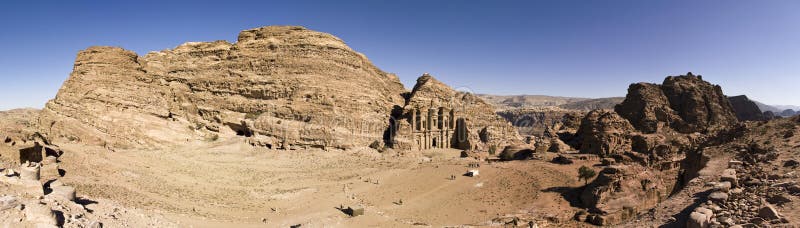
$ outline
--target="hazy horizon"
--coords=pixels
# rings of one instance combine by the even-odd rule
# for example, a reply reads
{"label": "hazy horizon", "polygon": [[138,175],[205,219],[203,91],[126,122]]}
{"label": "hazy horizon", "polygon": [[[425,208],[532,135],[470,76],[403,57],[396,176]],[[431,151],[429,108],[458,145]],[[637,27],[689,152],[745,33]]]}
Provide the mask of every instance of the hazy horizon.
{"label": "hazy horizon", "polygon": [[525,1],[432,2],[325,2],[235,3],[222,5],[211,2],[188,3],[170,2],[103,3],[104,2],[57,2],[49,4],[7,3],[0,11],[5,36],[0,36],[5,55],[0,55],[0,110],[28,107],[40,108],[53,97],[69,75],[77,51],[96,45],[120,46],[144,56],[147,52],[173,48],[185,42],[222,40],[235,41],[239,31],[269,25],[298,25],[337,36],[355,50],[364,54],[380,69],[397,74],[408,89],[419,75],[426,71],[454,88],[467,88],[475,93],[505,95],[523,94],[589,98],[624,97],[629,84],[637,82],[661,83],[664,77],[692,72],[712,83],[721,85],[726,96],[745,95],[754,100],[771,105],[800,105],[800,97],[793,94],[800,82],[800,31],[798,27],[800,2],[780,1],[763,2],[687,1],[531,2]]}

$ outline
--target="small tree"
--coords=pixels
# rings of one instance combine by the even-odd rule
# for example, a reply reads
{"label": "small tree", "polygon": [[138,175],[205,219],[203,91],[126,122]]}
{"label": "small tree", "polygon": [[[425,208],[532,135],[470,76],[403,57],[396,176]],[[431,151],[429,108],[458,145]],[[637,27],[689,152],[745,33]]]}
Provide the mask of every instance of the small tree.
{"label": "small tree", "polygon": [[588,184],[588,180],[592,178],[596,175],[595,171],[590,168],[586,166],[582,166],[578,169],[579,179],[579,180],[582,179],[585,181],[585,184]]}

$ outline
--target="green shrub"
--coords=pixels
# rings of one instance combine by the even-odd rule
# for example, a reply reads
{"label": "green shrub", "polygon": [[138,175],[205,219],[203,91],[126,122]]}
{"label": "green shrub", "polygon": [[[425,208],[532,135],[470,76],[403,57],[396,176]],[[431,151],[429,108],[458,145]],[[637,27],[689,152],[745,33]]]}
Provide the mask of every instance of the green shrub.
{"label": "green shrub", "polygon": [[588,184],[588,180],[592,178],[596,175],[595,171],[590,168],[586,166],[581,166],[578,170],[578,174],[579,180],[583,179],[585,182],[585,184]]}

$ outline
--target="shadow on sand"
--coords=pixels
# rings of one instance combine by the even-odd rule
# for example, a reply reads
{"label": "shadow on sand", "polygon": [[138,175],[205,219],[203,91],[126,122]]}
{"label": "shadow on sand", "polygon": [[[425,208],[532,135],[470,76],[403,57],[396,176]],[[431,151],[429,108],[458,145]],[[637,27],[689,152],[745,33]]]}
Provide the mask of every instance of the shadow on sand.
{"label": "shadow on sand", "polygon": [[583,206],[580,200],[580,196],[583,191],[586,187],[551,187],[546,189],[542,190],[542,192],[555,192],[560,194],[563,198],[569,202],[571,207],[578,207],[582,208]]}

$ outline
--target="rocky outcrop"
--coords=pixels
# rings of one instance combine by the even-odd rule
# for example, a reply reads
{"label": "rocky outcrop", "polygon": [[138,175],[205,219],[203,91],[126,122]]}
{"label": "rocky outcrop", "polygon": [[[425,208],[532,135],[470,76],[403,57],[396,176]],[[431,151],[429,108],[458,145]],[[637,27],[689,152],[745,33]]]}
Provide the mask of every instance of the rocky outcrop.
{"label": "rocky outcrop", "polygon": [[666,183],[664,179],[657,173],[651,172],[643,167],[635,165],[613,165],[603,169],[595,180],[586,187],[579,197],[585,208],[589,208],[592,213],[589,217],[588,222],[598,225],[606,226],[616,224],[636,216],[638,211],[655,206],[668,192],[664,192]]}
{"label": "rocky outcrop", "polygon": [[[497,114],[504,118],[515,126],[521,135],[532,135],[538,137],[543,136],[548,128],[557,131],[562,130],[560,126],[569,127],[573,126],[564,126],[571,124],[572,116],[583,116],[584,112],[554,108],[538,108],[536,109],[510,109],[496,112]],[[581,120],[578,119],[578,126]],[[577,130],[577,125],[573,127]]]}
{"label": "rocky outcrop", "polygon": [[602,156],[608,156],[614,154],[621,154],[631,150],[631,134],[634,130],[629,122],[613,112],[597,110],[588,113],[583,119],[577,132],[574,145],[578,145],[581,153],[596,154]]}
{"label": "rocky outcrop", "polygon": [[437,80],[427,73],[418,78],[413,90],[408,93],[403,107],[395,107],[392,118],[393,126],[389,142],[394,148],[405,149],[424,149],[432,147],[468,149],[495,152],[499,152],[508,145],[521,143],[522,139],[512,124],[496,114],[493,107],[480,98],[471,93],[458,91]]}
{"label": "rocky outcrop", "polygon": [[764,116],[762,112],[755,103],[744,95],[729,97],[727,97],[739,121],[758,121],[765,120]]}
{"label": "rocky outcrop", "polygon": [[346,148],[356,145],[367,145],[373,141],[382,139],[393,107],[405,103],[402,94],[405,90],[396,76],[384,72],[372,65],[365,56],[351,49],[340,39],[332,35],[293,26],[271,26],[242,31],[233,45],[225,41],[185,43],[173,49],[149,53],[142,57],[133,52],[113,47],[92,47],[78,53],[73,71],[54,99],[47,103],[39,119],[41,131],[51,138],[114,147],[154,147],[192,140],[212,140],[219,136],[237,136],[252,137],[254,142],[273,147],[309,146]]}
{"label": "rocky outcrop", "polygon": [[596,109],[613,110],[615,106],[623,101],[625,99],[622,97],[611,97],[607,98],[600,98],[577,101],[561,105],[558,106],[563,109],[572,110],[590,111]]}
{"label": "rocky outcrop", "polygon": [[733,109],[718,85],[713,85],[703,80],[701,76],[688,73],[687,75],[667,77],[661,85],[646,83],[632,84],[629,88],[625,101],[615,107],[616,112],[631,122],[635,128],[645,133],[653,133],[668,129],[674,130],[681,133],[707,132],[730,126],[737,122]]}

